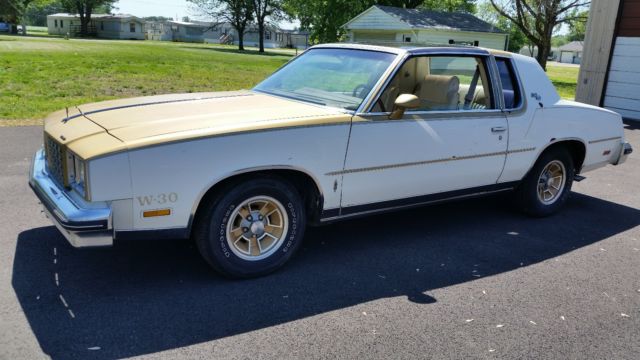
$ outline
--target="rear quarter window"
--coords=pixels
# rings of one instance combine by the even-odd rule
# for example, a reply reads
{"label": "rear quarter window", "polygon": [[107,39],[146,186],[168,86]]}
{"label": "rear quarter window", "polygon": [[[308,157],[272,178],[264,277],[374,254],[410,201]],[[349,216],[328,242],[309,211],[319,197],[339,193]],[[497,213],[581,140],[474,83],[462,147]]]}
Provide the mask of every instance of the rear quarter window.
{"label": "rear quarter window", "polygon": [[505,106],[505,109],[515,109],[520,107],[522,103],[522,95],[520,90],[521,88],[516,75],[515,74],[515,70],[510,59],[502,58],[496,58],[496,61],[502,86],[502,94]]}

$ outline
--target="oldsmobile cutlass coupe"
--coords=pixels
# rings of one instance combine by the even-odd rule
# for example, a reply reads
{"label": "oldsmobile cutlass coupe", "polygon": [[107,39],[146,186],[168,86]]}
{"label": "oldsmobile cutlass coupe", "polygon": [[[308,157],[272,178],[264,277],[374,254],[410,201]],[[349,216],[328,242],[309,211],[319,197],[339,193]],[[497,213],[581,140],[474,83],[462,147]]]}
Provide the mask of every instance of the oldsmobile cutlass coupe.
{"label": "oldsmobile cutlass coupe", "polygon": [[306,224],[320,224],[372,213],[510,190],[526,214],[545,217],[558,211],[568,199],[573,181],[586,172],[609,164],[620,165],[633,149],[625,142],[621,117],[615,112],[561,99],[541,68],[532,58],[477,48],[443,47],[403,49],[345,44],[316,46],[301,54],[250,91],[165,95],[82,105],[51,114],[45,121],[44,148],[35,154],[29,182],[55,225],[74,247],[105,246],[122,239],[193,238],[206,261],[223,275],[246,278],[268,273],[282,266],[301,244]]}

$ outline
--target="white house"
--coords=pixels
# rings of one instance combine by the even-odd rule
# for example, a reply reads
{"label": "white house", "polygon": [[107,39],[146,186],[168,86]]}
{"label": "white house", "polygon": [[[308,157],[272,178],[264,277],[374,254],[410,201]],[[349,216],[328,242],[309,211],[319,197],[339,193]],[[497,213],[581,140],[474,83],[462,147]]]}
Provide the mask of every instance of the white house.
{"label": "white house", "polygon": [[469,13],[457,12],[441,12],[418,9],[408,9],[378,5],[374,5],[351,20],[344,25],[349,42],[396,45],[408,45],[405,43],[430,44],[459,44],[504,50],[508,48],[508,35],[486,22]]}
{"label": "white house", "polygon": [[152,40],[167,41],[190,42],[202,43],[205,42],[219,42],[219,38],[222,33],[222,27],[214,27],[213,23],[199,22],[167,21],[165,22],[147,22],[145,27],[147,32],[147,39]]}
{"label": "white house", "polygon": [[582,58],[583,48],[583,41],[574,41],[560,47],[559,49],[560,57],[559,61],[563,63],[580,64]]}
{"label": "white house", "polygon": [[[238,40],[237,31],[228,23],[221,23],[217,24],[213,23],[195,21],[191,22],[168,21],[166,22],[150,22],[146,24],[147,32],[147,38],[151,40],[208,43],[221,43],[238,45]],[[284,48],[286,47],[304,49],[308,47],[309,43],[309,34],[305,32],[301,32],[292,30],[283,30],[273,26],[269,26],[265,29],[264,40],[264,44],[265,48]],[[244,45],[255,47],[259,45],[259,34],[256,25],[250,25],[244,36]]]}
{"label": "white house", "polygon": [[[130,39],[145,40],[144,23],[143,19],[127,14],[118,14],[114,15],[108,14],[92,14],[88,29],[89,35],[94,35],[100,38],[113,39]],[[58,13],[47,16],[47,21],[48,33],[52,35],[64,35],[77,36],[80,32],[80,15],[64,13]]]}

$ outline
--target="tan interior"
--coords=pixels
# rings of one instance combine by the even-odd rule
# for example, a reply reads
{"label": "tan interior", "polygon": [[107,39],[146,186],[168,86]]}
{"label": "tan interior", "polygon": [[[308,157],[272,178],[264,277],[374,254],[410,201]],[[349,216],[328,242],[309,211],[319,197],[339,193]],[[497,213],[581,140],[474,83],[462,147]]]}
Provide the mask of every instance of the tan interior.
{"label": "tan interior", "polygon": [[[466,96],[470,88],[470,84],[460,84],[459,76],[451,75],[429,75],[429,57],[416,57],[408,60],[390,82],[374,106],[373,112],[390,112],[394,110],[394,102],[400,94],[414,94],[422,101],[419,110],[454,110],[463,109]],[[488,79],[485,72],[484,66],[480,66],[480,78],[476,87],[470,109],[487,109],[491,107],[490,95],[486,97],[483,84],[487,84]]]}
{"label": "tan interior", "polygon": [[434,75],[426,75],[416,86],[414,93],[420,99],[421,103],[420,110],[458,110],[460,96],[459,94],[460,82],[458,76]]}

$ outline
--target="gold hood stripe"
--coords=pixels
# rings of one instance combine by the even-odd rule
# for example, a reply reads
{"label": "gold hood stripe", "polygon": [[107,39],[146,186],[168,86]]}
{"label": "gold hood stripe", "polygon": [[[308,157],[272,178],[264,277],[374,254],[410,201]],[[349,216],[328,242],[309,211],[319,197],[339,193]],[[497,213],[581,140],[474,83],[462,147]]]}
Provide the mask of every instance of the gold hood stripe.
{"label": "gold hood stripe", "polygon": [[[68,116],[61,121],[66,122],[71,120],[82,116],[86,117],[93,114],[129,108],[148,106],[175,103],[204,100],[225,98],[232,97],[251,96],[250,92],[245,94],[241,94],[222,96],[196,97],[184,99],[176,99],[152,102],[144,102],[140,103],[116,106],[83,112],[79,107],[75,108],[80,112],[72,116]],[[68,113],[68,107],[67,109],[67,115]]]}

